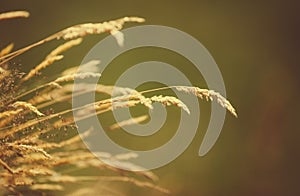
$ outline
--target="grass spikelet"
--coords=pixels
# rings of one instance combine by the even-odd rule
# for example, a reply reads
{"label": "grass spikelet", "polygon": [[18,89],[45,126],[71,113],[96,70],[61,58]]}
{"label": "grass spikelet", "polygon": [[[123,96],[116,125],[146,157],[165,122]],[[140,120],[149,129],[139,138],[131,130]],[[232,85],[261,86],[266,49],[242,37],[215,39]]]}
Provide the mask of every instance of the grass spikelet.
{"label": "grass spikelet", "polygon": [[[126,153],[120,154],[115,155],[114,158],[116,158],[118,160],[129,160],[133,158],[137,158],[139,156],[135,153],[131,152],[130,153]],[[146,115],[142,116],[140,118],[146,119],[149,117]],[[136,119],[139,118],[138,116]]]}
{"label": "grass spikelet", "polygon": [[46,86],[50,86],[51,88],[41,92],[30,99],[28,102],[34,105],[38,105],[44,102],[55,100],[57,103],[61,99],[65,97],[67,93],[70,93],[71,89],[68,89],[72,86],[70,85],[66,85],[62,86],[59,84],[52,82],[51,82]]}
{"label": "grass spikelet", "polygon": [[43,69],[44,69],[55,62],[56,61],[61,60],[63,57],[64,56],[60,54],[71,48],[74,46],[79,45],[82,41],[81,37],[77,39],[69,41],[57,47],[57,48],[50,52],[50,54],[46,57],[44,61],[43,61],[33,69],[23,78],[22,77],[21,83],[27,81],[32,77],[36,75]]}
{"label": "grass spikelet", "polygon": [[[134,92],[134,93],[127,95],[114,97],[111,101],[112,102],[115,109],[117,108],[126,107],[126,105],[128,105],[127,107],[132,107],[132,106],[140,103],[141,104],[146,106],[147,108],[152,109],[153,109],[152,103],[151,99],[147,98],[138,92]],[[101,105],[101,102],[100,103]]]}
{"label": "grass spikelet", "polygon": [[10,144],[12,145],[8,145],[11,147],[18,150],[23,153],[27,153],[36,152],[40,153],[45,156],[45,157],[49,159],[52,158],[51,155],[50,156],[47,152],[40,148],[34,146],[22,144],[18,145],[19,144],[14,145],[16,144]]}
{"label": "grass spikelet", "polygon": [[96,66],[101,63],[100,62],[99,60],[92,60],[84,64],[80,65],[80,70],[77,69],[79,69],[78,65],[77,67],[73,67],[69,68],[64,71],[63,71],[61,75],[69,75],[74,74],[80,72],[99,72],[99,68]]}
{"label": "grass spikelet", "polygon": [[13,110],[7,111],[0,113],[0,119],[7,117],[14,116],[21,112],[22,110],[23,109],[19,109],[17,110]]}
{"label": "grass spikelet", "polygon": [[232,114],[236,117],[237,117],[237,114],[234,107],[232,106],[230,102],[219,93],[212,90],[197,88],[199,87],[193,87],[179,86],[175,88],[179,91],[181,91],[187,93],[192,94],[202,99],[204,98],[208,101],[209,100],[213,101],[215,99],[221,106],[225,108]]}
{"label": "grass spikelet", "polygon": [[1,13],[0,16],[0,20],[10,19],[15,18],[25,18],[29,17],[30,13],[29,15],[29,12],[25,11],[10,11],[12,12]]}
{"label": "grass spikelet", "polygon": [[14,44],[12,43],[8,45],[0,51],[0,57],[4,56],[10,53],[12,50],[14,46]]}
{"label": "grass spikelet", "polygon": [[190,114],[190,110],[188,108],[182,101],[175,97],[171,96],[164,96],[160,95],[158,96],[154,96],[150,98],[152,100],[150,101],[161,103],[166,106],[170,106],[173,105],[183,109],[185,111],[189,114]]}
{"label": "grass spikelet", "polygon": [[54,83],[61,83],[65,82],[74,81],[76,79],[84,79],[94,77],[94,78],[98,78],[102,75],[99,73],[93,73],[89,72],[85,72],[83,73],[79,73],[67,75],[60,77],[55,80],[51,83],[49,84],[52,85]]}
{"label": "grass spikelet", "polygon": [[148,119],[148,115],[145,115],[141,116],[133,118],[119,122],[114,124],[109,127],[110,130],[114,130],[120,128],[130,125],[137,124],[142,122]]}
{"label": "grass spikelet", "polygon": [[144,105],[148,108],[151,109],[153,109],[152,103],[151,99],[147,98],[146,97],[139,93],[133,93],[135,94],[131,94],[130,97],[129,95],[130,99],[139,101],[140,103]]}
{"label": "grass spikelet", "polygon": [[115,33],[120,30],[123,26],[125,22],[137,22],[139,23],[144,22],[144,18],[134,17],[125,17],[119,19],[101,23],[90,23],[82,24],[74,26],[67,28],[56,34],[56,38],[58,39],[62,38],[66,40],[70,39],[74,39],[79,37],[83,37],[87,35],[96,34],[100,34],[106,32],[111,32]]}
{"label": "grass spikelet", "polygon": [[82,38],[78,38],[74,40],[71,40],[59,46],[50,53],[46,58],[47,59],[57,56],[73,47],[80,44],[82,42]]}
{"label": "grass spikelet", "polygon": [[30,187],[33,190],[49,190],[56,191],[60,191],[64,190],[63,186],[56,184],[35,184]]}
{"label": "grass spikelet", "polygon": [[33,69],[23,78],[22,78],[21,82],[23,83],[23,82],[27,81],[34,76],[35,76],[43,69],[54,63],[54,62],[62,59],[63,57],[63,55],[57,55],[59,56],[55,56],[49,57],[43,61]]}
{"label": "grass spikelet", "polygon": [[44,114],[39,111],[36,107],[29,103],[21,101],[18,101],[14,103],[13,104],[12,106],[16,108],[22,108],[27,109],[33,112],[39,116],[44,116]]}

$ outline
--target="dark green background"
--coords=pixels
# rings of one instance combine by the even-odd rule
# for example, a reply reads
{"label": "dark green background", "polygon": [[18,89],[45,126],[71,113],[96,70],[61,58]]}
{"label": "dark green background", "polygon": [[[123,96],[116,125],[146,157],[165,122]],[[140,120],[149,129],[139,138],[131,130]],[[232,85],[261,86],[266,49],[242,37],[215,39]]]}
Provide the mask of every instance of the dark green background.
{"label": "dark green background", "polygon": [[[154,171],[160,178],[159,184],[169,189],[176,195],[299,195],[299,135],[299,86],[300,82],[299,75],[299,11],[300,7],[296,1],[175,1],[98,1],[94,0],[76,1],[33,1],[1,0],[0,11],[21,10],[28,10],[31,14],[30,19],[18,19],[0,22],[0,46],[3,47],[11,42],[15,43],[16,48],[20,48],[45,37],[64,28],[75,24],[87,22],[99,22],[131,15],[141,16],[147,19],[146,24],[164,25],[176,28],[188,33],[196,38],[210,51],[220,68],[227,88],[227,96],[235,106],[239,114],[239,118],[235,119],[231,115],[227,115],[222,134],[213,149],[204,157],[198,157],[197,153],[207,126],[209,115],[209,104],[203,102],[201,125],[195,138],[185,153],[168,165]],[[89,49],[101,39],[104,35],[88,37],[85,43],[66,53],[63,63],[58,63],[44,71],[45,75],[54,77],[59,71],[69,66],[78,65]],[[188,74],[195,85],[206,85],[201,77],[193,72],[193,68],[186,62],[181,64],[167,53],[163,56],[144,50],[116,62],[127,64],[138,62],[142,59],[149,60],[151,56],[155,59],[163,59],[167,62],[171,62]],[[20,63],[23,70],[28,70],[43,59],[46,54],[59,43],[54,41],[33,50],[16,59],[16,66]],[[131,195],[158,195],[155,191],[137,188],[130,185],[119,188]],[[105,77],[112,78],[117,78],[116,74],[107,72]],[[112,137],[118,137],[116,131]],[[114,80],[107,79],[107,84]],[[175,128],[170,125],[169,130]]]}

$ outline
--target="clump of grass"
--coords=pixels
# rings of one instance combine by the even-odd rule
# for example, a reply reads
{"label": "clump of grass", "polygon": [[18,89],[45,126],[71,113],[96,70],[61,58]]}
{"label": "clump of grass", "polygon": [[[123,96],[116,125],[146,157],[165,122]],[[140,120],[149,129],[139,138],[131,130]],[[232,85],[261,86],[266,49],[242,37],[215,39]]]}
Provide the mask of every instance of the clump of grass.
{"label": "clump of grass", "polygon": [[[236,116],[236,112],[230,103],[218,93],[211,90],[189,87],[177,86],[160,88],[139,92],[133,89],[97,84],[96,92],[112,96],[113,88],[119,95],[112,98],[99,100],[94,103],[77,108],[70,108],[55,112],[50,109],[60,102],[70,101],[73,96],[79,96],[89,92],[84,88],[77,92],[73,92],[73,81],[78,78],[99,77],[101,73],[89,72],[77,73],[77,68],[71,68],[63,72],[60,77],[29,89],[26,84],[41,74],[42,70],[63,58],[62,53],[81,43],[84,36],[92,34],[109,33],[116,36],[118,43],[122,44],[123,39],[119,31],[126,22],[143,22],[144,18],[132,17],[126,17],[102,23],[92,23],[76,25],[62,30],[44,39],[19,50],[12,52],[13,44],[6,46],[0,53],[0,86],[1,90],[0,99],[0,167],[0,187],[8,192],[21,195],[24,188],[34,191],[64,191],[63,183],[74,183],[88,181],[114,181],[131,183],[137,186],[154,189],[160,192],[167,193],[170,191],[154,184],[158,178],[151,171],[138,172],[134,171],[137,166],[130,164],[130,159],[136,157],[134,153],[114,156],[107,153],[102,153],[102,158],[126,167],[128,171],[106,165],[89,152],[83,144],[80,137],[76,132],[76,127],[72,114],[73,110],[81,113],[80,120],[90,118],[90,109],[95,109],[98,115],[118,108],[131,107],[141,104],[151,109],[153,102],[158,102],[166,106],[174,105],[189,113],[188,107],[177,97],[157,95],[150,97],[144,95],[149,92],[154,92],[171,88],[210,100],[216,99],[220,104]],[[14,58],[35,47],[56,39],[63,39],[67,42],[59,46],[47,55],[43,61],[26,74],[22,74],[15,70],[9,69],[9,63]],[[116,174],[111,176],[76,176],[60,172],[57,168],[64,165],[73,166],[77,169],[94,168],[110,170]],[[147,116],[136,117],[111,126],[110,130],[147,120]],[[0,14],[0,20],[29,16],[29,12],[20,11]],[[65,128],[74,133],[51,142],[51,137],[55,132],[64,132]],[[96,66],[99,61],[91,61],[84,66]],[[88,129],[83,136],[88,136],[93,130]],[[140,180],[139,176],[143,176],[145,180]]]}

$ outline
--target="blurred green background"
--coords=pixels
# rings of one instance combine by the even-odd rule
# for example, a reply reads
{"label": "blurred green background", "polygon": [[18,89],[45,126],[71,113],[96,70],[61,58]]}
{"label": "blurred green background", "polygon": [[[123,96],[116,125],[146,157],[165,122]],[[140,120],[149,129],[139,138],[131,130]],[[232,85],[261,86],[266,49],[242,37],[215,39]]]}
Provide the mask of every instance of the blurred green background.
{"label": "blurred green background", "polygon": [[[169,0],[161,1],[114,1],[89,0],[81,1],[33,1],[1,0],[0,7],[0,12],[15,10],[28,10],[31,14],[30,19],[17,19],[0,22],[0,46],[3,47],[12,41],[18,49],[69,26],[87,22],[99,22],[126,16],[139,16],[147,18],[146,24],[164,25],[176,28],[190,34],[200,41],[211,53],[222,72],[227,90],[227,96],[237,109],[239,116],[238,120],[228,114],[221,134],[216,144],[210,152],[204,157],[197,156],[199,147],[202,141],[210,115],[209,104],[201,101],[201,116],[200,124],[197,134],[190,146],[183,154],[171,163],[154,171],[160,178],[158,184],[171,190],[174,195],[206,195],[210,196],[221,195],[300,195],[299,142],[299,112],[300,108],[299,99],[300,72],[299,63],[300,46],[299,41],[299,14],[300,4],[296,1],[173,1]],[[118,76],[117,64],[122,63],[128,66],[143,60],[164,60],[169,63],[173,63],[184,72],[190,75],[194,85],[205,86],[205,81],[197,74],[193,73],[193,67],[186,62],[172,59],[172,55],[167,52],[159,57],[160,52],[154,53],[145,50],[117,60],[114,69],[105,74],[107,84],[112,83]],[[65,53],[65,59],[63,63],[58,63],[43,72],[50,77],[69,66],[79,65],[82,59],[92,46],[107,35],[88,36],[83,44]],[[24,71],[28,70],[41,61],[59,42],[54,41],[33,50],[17,58],[15,62]],[[155,191],[134,187],[133,185],[125,185],[119,188],[129,195],[160,195]],[[124,133],[120,131],[112,133],[112,138]],[[171,122],[166,131],[174,128]],[[171,136],[167,134],[163,140]]]}

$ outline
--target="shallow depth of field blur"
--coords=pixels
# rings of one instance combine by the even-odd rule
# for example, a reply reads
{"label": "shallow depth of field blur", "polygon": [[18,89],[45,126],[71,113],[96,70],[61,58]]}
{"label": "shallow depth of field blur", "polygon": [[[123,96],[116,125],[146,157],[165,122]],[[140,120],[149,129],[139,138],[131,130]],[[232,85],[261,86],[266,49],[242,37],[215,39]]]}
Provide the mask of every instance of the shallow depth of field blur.
{"label": "shallow depth of field blur", "polygon": [[[300,7],[297,3],[282,1],[247,2],[237,1],[149,1],[98,1],[94,0],[84,1],[33,1],[1,0],[0,11],[26,10],[32,13],[28,19],[17,19],[0,22],[1,49],[13,41],[16,48],[21,48],[69,26],[89,22],[100,22],[127,16],[140,16],[146,18],[146,24],[163,25],[173,27],[190,34],[201,42],[210,52],[221,70],[227,90],[227,97],[236,108],[239,115],[238,120],[228,113],[222,132],[216,144],[210,152],[203,157],[198,157],[198,151],[207,127],[210,114],[209,103],[200,100],[201,112],[200,124],[195,138],[186,151],[171,163],[154,171],[160,178],[158,184],[170,190],[175,195],[300,195],[299,180],[300,173],[299,164],[300,154],[298,150],[300,134],[299,127],[295,121],[299,119],[299,91],[300,79],[299,56],[300,52],[299,37],[298,11]],[[103,81],[107,84],[113,84],[124,69],[142,61],[159,60],[174,65],[188,76],[194,85],[205,87],[206,83],[189,62],[167,51],[141,49],[119,57],[103,75]],[[132,138],[120,130],[116,130],[109,136],[117,142],[133,149],[149,149],[161,145],[170,138],[176,129],[176,123],[169,119],[158,138]],[[82,44],[66,52],[64,60],[49,67],[43,73],[49,76],[57,74],[67,66],[79,65],[88,50],[107,35],[93,35],[87,37]],[[15,59],[15,63],[22,71],[27,71],[42,60],[58,43],[54,41],[38,47]],[[145,189],[128,184],[107,183],[107,186],[115,186],[125,194],[132,195],[159,195],[156,191]],[[101,119],[105,124],[113,123],[108,114]],[[178,111],[178,108],[170,108],[169,112]],[[96,184],[87,186],[97,189]]]}

